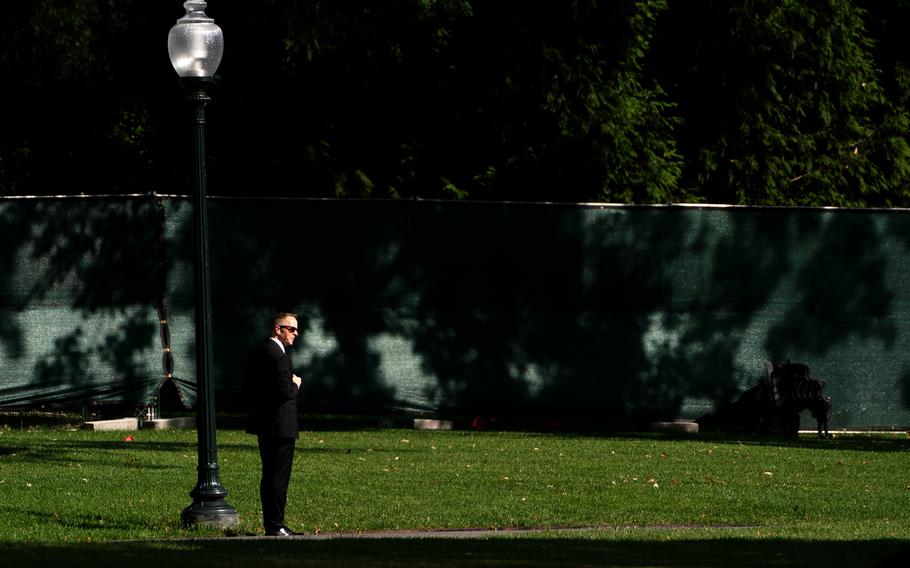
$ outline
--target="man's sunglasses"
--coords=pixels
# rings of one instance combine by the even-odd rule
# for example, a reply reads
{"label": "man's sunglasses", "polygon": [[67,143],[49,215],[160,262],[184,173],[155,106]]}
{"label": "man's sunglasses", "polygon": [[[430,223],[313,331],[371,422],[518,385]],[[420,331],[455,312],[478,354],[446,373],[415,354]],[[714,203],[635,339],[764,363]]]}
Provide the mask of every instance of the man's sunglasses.
{"label": "man's sunglasses", "polygon": [[280,325],[279,323],[278,327],[287,329],[292,333],[296,333],[298,332],[298,328],[293,326],[285,325]]}

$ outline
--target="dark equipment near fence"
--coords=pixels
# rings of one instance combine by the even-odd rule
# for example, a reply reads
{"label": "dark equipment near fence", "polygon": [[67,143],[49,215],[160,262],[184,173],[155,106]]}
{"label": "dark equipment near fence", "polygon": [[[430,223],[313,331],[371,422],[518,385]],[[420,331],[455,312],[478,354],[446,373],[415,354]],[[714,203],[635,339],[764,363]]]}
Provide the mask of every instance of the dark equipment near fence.
{"label": "dark equipment near fence", "polygon": [[766,362],[766,377],[757,385],[743,392],[735,402],[721,409],[718,413],[704,416],[697,421],[703,431],[716,430],[734,432],[747,432],[763,434],[776,434],[789,437],[798,437],[801,411],[808,410],[817,422],[818,437],[825,438],[829,436],[828,430],[832,409],[832,398],[822,393],[827,386],[826,380],[811,377],[809,367],[804,364],[785,361],[780,363]]}

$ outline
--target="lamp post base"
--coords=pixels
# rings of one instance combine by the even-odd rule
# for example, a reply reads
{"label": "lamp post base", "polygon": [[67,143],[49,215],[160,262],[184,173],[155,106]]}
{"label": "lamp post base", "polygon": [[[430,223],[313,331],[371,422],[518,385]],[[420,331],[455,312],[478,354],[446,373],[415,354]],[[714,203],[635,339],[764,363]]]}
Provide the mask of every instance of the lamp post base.
{"label": "lamp post base", "polygon": [[238,511],[225,500],[215,500],[213,501],[195,501],[183,510],[181,516],[183,524],[185,527],[201,524],[224,529],[229,529],[236,528],[239,524]]}

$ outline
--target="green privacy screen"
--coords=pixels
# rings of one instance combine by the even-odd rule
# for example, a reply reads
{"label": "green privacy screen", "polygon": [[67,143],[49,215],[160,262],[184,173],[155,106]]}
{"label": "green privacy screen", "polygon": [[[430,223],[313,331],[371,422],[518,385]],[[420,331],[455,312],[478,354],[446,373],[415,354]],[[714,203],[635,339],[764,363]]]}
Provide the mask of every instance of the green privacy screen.
{"label": "green privacy screen", "polygon": [[[303,409],[315,412],[364,412],[593,421],[607,427],[636,427],[649,421],[700,417],[763,379],[766,360],[802,362],[827,383],[835,405],[831,428],[903,428],[910,420],[910,212],[760,208],[580,206],[380,201],[211,199],[209,209],[216,397],[219,410],[241,409],[240,374],[248,348],[268,333],[268,316],[279,309],[299,312],[302,335],[291,352],[298,374],[304,376]],[[191,206],[183,199],[138,197],[114,199],[21,199],[0,201],[0,369],[0,406],[106,400],[151,402],[162,383],[176,384],[188,405],[195,401]]]}

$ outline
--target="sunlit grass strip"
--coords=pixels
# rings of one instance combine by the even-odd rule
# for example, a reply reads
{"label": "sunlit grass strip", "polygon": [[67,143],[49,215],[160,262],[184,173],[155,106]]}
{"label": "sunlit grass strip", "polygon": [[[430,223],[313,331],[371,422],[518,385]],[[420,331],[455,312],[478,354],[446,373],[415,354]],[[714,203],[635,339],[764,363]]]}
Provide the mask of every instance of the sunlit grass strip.
{"label": "sunlit grass strip", "polygon": [[[412,529],[562,526],[740,526],[734,533],[741,538],[860,539],[910,539],[910,511],[905,505],[910,495],[910,444],[906,438],[841,438],[824,441],[806,439],[793,444],[757,438],[677,438],[661,436],[587,437],[544,434],[377,430],[303,432],[299,441],[289,498],[289,524],[295,529],[314,533]],[[40,431],[0,431],[0,542],[62,542],[157,538],[190,534],[178,525],[196,478],[196,432],[171,430],[131,433],[135,441],[123,441],[128,432]],[[237,431],[220,431],[218,437],[221,480],[230,493],[228,499],[239,511],[241,535],[261,533],[258,494],[259,463],[254,438]]]}

